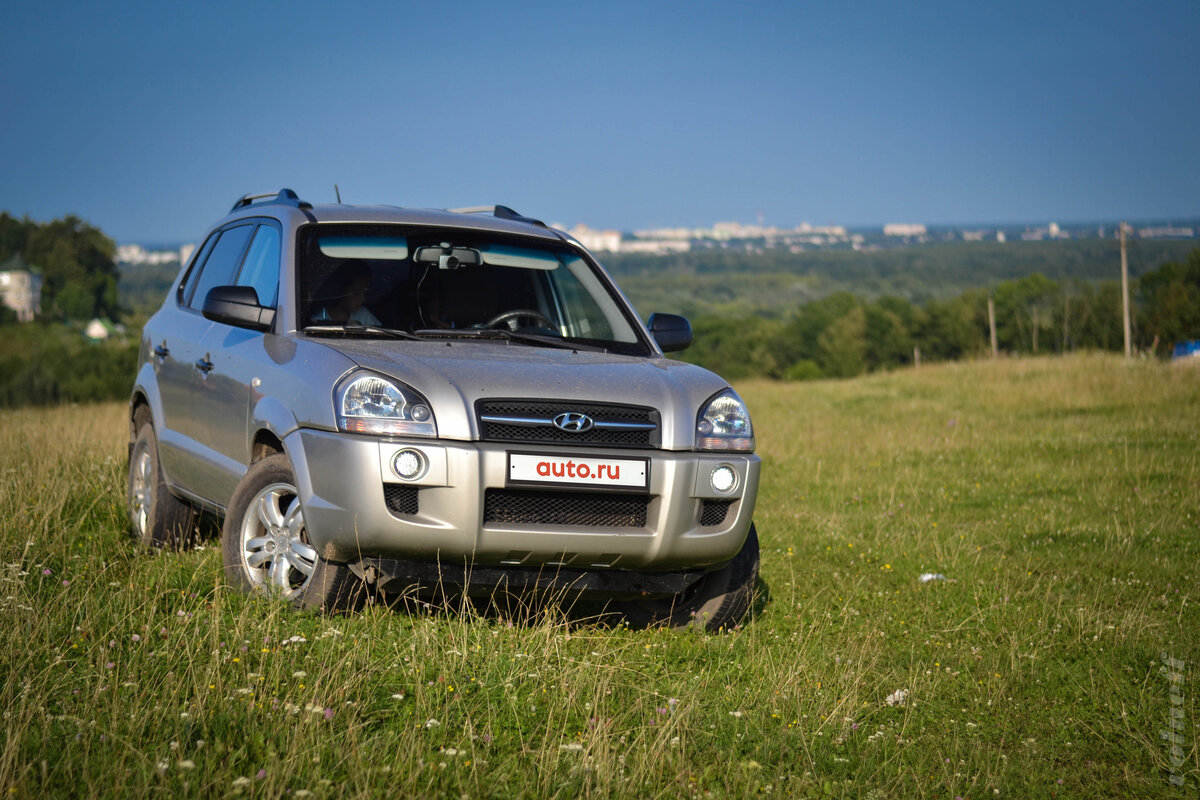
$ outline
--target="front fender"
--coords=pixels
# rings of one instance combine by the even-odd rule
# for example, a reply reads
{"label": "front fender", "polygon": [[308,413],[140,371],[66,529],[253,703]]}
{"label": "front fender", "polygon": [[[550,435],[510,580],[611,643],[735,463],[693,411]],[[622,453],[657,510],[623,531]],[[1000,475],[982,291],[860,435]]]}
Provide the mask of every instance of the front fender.
{"label": "front fender", "polygon": [[250,425],[253,440],[259,432],[264,430],[268,431],[281,442],[291,433],[299,427],[298,423],[294,415],[282,401],[272,396],[259,398],[252,411]]}

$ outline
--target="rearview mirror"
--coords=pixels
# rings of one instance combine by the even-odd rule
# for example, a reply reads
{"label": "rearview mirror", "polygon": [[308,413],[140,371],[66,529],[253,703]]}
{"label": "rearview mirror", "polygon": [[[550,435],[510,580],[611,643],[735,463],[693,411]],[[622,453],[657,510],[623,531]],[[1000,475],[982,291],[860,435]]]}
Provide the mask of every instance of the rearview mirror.
{"label": "rearview mirror", "polygon": [[442,270],[450,270],[457,269],[463,266],[478,265],[482,263],[480,251],[472,248],[456,247],[446,243],[439,246],[428,246],[417,248],[414,255],[414,260],[419,263],[437,264],[438,268]]}

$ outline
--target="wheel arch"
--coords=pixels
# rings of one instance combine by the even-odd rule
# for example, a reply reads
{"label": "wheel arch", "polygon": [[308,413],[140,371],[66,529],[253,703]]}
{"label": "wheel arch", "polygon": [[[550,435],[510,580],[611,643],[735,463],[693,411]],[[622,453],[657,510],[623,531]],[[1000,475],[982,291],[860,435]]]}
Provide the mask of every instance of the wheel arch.
{"label": "wheel arch", "polygon": [[283,442],[287,435],[298,427],[294,414],[281,401],[274,397],[264,397],[257,402],[251,415],[250,428],[253,432],[250,443],[250,464],[274,454],[288,452]]}

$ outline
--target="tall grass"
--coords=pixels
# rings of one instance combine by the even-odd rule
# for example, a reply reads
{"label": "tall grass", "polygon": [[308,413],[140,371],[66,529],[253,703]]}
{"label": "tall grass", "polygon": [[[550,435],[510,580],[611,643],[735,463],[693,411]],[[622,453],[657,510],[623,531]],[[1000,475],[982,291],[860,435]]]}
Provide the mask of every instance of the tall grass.
{"label": "tall grass", "polygon": [[118,404],[0,412],[0,702],[4,715],[0,784],[9,796],[622,797],[1181,796],[1169,779],[1169,683],[1159,671],[1163,655],[1184,661],[1185,764],[1174,769],[1194,791],[1200,779],[1195,735],[1200,478],[1200,373],[1093,356],[944,366],[842,382],[744,384],[765,465],[757,517],[763,552],[761,596],[754,620],[732,633],[705,636],[605,627],[566,619],[552,609],[523,618],[458,609],[372,607],[353,617],[321,617],[242,597],[223,587],[215,542],[186,553],[140,553],[128,539],[123,500],[127,423]]}

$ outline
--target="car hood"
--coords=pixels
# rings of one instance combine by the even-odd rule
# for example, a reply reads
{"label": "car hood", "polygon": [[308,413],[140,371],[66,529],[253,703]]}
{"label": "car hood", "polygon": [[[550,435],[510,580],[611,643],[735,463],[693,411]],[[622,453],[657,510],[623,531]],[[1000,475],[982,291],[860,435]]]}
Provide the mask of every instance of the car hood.
{"label": "car hood", "polygon": [[426,397],[434,411],[440,438],[474,440],[480,437],[473,406],[477,400],[492,398],[608,402],[652,407],[660,412],[663,449],[692,449],[695,423],[702,404],[729,384],[704,368],[659,357],[635,357],[552,348],[497,341],[446,341],[428,342],[351,340],[339,343],[336,349],[363,368],[397,379]]}

